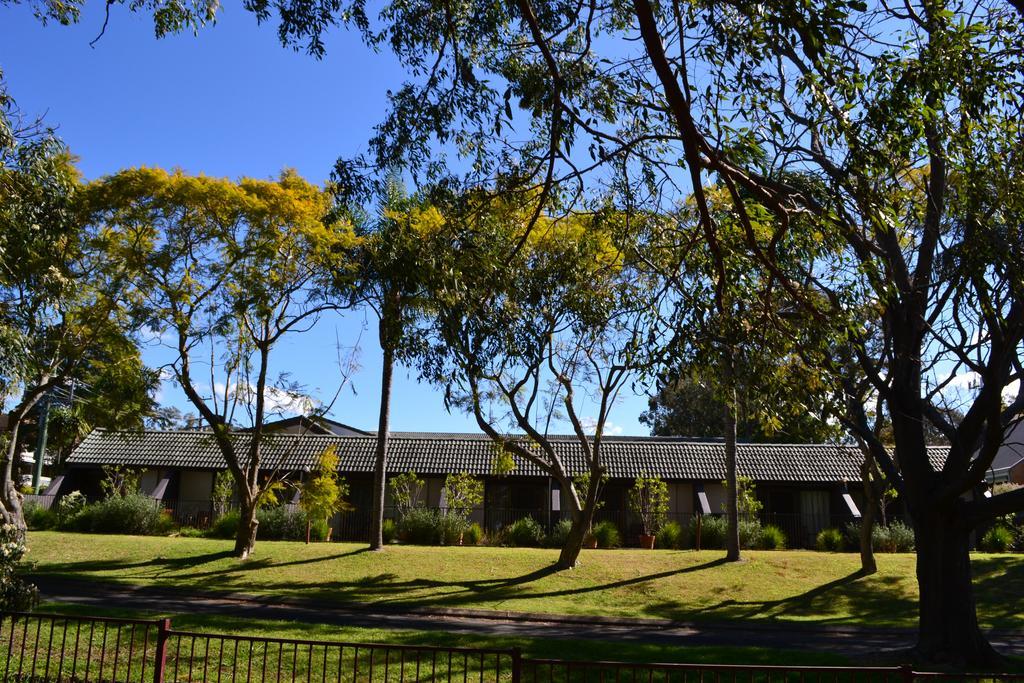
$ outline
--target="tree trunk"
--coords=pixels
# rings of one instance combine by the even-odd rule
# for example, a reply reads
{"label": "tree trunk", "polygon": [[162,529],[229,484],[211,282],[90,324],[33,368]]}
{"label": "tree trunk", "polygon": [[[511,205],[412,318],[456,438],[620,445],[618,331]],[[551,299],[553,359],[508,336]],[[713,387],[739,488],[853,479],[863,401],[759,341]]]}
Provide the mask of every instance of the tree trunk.
{"label": "tree trunk", "polygon": [[728,398],[725,402],[724,419],[725,454],[727,496],[726,507],[727,516],[726,561],[737,561],[741,559],[738,522],[738,485],[736,465],[736,444],[737,438],[736,415],[736,393],[734,388],[730,388]]}
{"label": "tree trunk", "polygon": [[[592,528],[594,516],[599,503],[599,492],[603,470],[599,469],[591,471],[588,488],[583,498],[583,505],[579,505],[578,496],[568,495],[568,500],[572,514],[572,524],[555,566],[558,570],[570,569],[576,566],[585,540]],[[559,481],[563,491],[569,491],[573,483],[566,478]]]}
{"label": "tree trunk", "polygon": [[573,522],[565,543],[561,550],[556,566],[559,570],[574,568],[577,564],[585,539],[592,526],[596,505],[588,506],[584,504],[584,509],[577,512],[573,515]]}
{"label": "tree trunk", "polygon": [[569,569],[574,568],[577,564],[589,526],[583,520],[583,514],[581,513],[574,517],[566,542],[562,548],[558,559],[555,566],[559,570]]}
{"label": "tree trunk", "polygon": [[14,464],[17,458],[18,436],[20,425],[24,415],[28,411],[23,411],[19,414],[12,413],[10,417],[11,423],[11,430],[6,450],[2,481],[0,481],[0,518],[4,524],[11,524],[23,533],[27,530],[22,503],[22,497],[17,487],[16,479],[14,475]]}
{"label": "tree trunk", "polygon": [[[382,371],[382,380],[373,485],[373,506],[369,544],[371,550],[383,550],[383,528],[387,456],[389,435],[390,405],[394,359],[394,349],[382,338],[381,343],[383,352]],[[383,337],[384,325],[382,320],[381,331]]]}
{"label": "tree trunk", "polygon": [[972,585],[969,550],[970,529],[963,520],[965,516],[956,513],[956,503],[947,510],[937,510],[915,515],[914,524],[917,553],[917,575],[920,593],[918,642],[914,649],[915,658],[920,664],[958,667],[987,667],[999,662],[1000,658],[988,642],[978,625]]}
{"label": "tree trunk", "polygon": [[861,563],[861,574],[873,574],[877,572],[877,566],[873,550],[872,535],[875,519],[875,510],[877,503],[877,498],[874,494],[874,485],[871,479],[871,464],[870,455],[866,454],[864,462],[861,467],[861,472],[864,497],[864,502],[859,533],[859,543]]}
{"label": "tree trunk", "polygon": [[256,516],[257,508],[256,503],[249,495],[241,503],[239,513],[239,522],[233,554],[240,559],[247,559],[253,551],[257,536],[258,520]]}

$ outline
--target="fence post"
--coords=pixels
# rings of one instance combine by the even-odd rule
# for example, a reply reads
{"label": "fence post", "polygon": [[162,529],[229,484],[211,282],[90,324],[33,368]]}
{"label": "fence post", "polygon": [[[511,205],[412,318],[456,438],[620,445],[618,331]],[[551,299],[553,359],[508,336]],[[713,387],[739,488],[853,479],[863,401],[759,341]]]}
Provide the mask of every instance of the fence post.
{"label": "fence post", "polygon": [[164,676],[165,672],[167,643],[171,627],[171,621],[168,617],[157,622],[158,629],[156,645],[156,650],[154,666],[154,683],[164,683]]}
{"label": "fence post", "polygon": [[522,674],[522,655],[520,647],[516,647],[511,650],[512,658],[512,683],[520,683]]}

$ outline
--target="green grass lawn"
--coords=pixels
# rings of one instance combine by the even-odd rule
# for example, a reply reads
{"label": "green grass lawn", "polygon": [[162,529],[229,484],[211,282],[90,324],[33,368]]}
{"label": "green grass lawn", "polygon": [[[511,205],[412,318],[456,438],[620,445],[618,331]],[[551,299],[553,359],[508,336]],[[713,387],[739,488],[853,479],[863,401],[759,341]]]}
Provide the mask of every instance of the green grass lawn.
{"label": "green grass lawn", "polygon": [[[453,548],[393,546],[381,553],[365,552],[362,545],[259,542],[253,558],[241,563],[230,556],[231,542],[219,540],[70,534],[58,532],[32,532],[28,538],[33,572],[132,584],[294,596],[340,603],[371,603],[388,607],[425,606],[687,620],[773,620],[837,625],[914,626],[916,621],[916,586],[913,555],[878,555],[879,573],[868,577],[858,576],[859,558],[854,554],[831,554],[801,551],[747,552],[743,564],[724,564],[721,551],[585,550],[579,569],[551,573],[557,550],[477,547]],[[978,555],[974,559],[976,595],[980,620],[987,627],[1024,629],[1024,558],[1016,555]]]}

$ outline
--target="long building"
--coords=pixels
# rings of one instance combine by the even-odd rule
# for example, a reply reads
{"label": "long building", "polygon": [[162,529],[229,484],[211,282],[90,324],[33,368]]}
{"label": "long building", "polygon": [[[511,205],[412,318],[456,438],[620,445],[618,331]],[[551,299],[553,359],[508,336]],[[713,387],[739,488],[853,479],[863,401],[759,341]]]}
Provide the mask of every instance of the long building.
{"label": "long building", "polygon": [[[129,467],[140,471],[142,491],[158,500],[183,523],[205,526],[213,515],[212,496],[216,474],[228,468],[210,432],[201,431],[96,432],[91,433],[69,456],[65,473],[47,493],[58,496],[77,489],[89,496],[98,496],[105,466]],[[791,545],[809,545],[819,530],[856,519],[862,502],[860,482],[861,453],[856,447],[830,444],[738,444],[737,471],[752,480],[763,506],[762,520],[783,527]],[[528,515],[547,527],[567,515],[559,484],[533,463],[514,456],[514,467],[508,474],[495,474],[497,451],[493,442],[481,434],[395,432],[390,438],[388,474],[392,476],[413,471],[425,481],[423,505],[444,508],[443,483],[448,474],[466,472],[481,478],[485,484],[484,504],[472,517],[491,532]],[[720,514],[724,507],[725,449],[721,441],[662,437],[604,437],[602,455],[608,477],[598,518],[616,521],[628,541],[639,533],[638,521],[628,512],[628,491],[637,476],[658,477],[669,483],[669,517],[684,524],[697,514]],[[261,449],[265,476],[279,476],[298,484],[316,465],[322,452],[333,445],[340,459],[339,470],[349,484],[353,512],[343,513],[334,522],[337,538],[360,541],[367,537],[376,436],[334,421],[296,419],[275,423]],[[574,436],[550,438],[572,476],[586,471],[581,445]],[[242,453],[251,435],[243,430],[232,435]],[[935,448],[932,456],[941,464],[946,450]]]}

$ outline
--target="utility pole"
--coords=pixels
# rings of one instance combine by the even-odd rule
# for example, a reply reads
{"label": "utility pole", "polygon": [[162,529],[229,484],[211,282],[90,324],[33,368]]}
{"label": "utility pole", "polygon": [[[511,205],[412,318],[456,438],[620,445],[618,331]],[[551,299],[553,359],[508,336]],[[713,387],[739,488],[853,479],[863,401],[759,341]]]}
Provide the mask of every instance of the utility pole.
{"label": "utility pole", "polygon": [[37,444],[35,455],[35,462],[33,470],[32,487],[35,493],[39,494],[41,488],[40,484],[47,441],[48,419],[50,403],[49,393],[43,397],[39,409]]}

